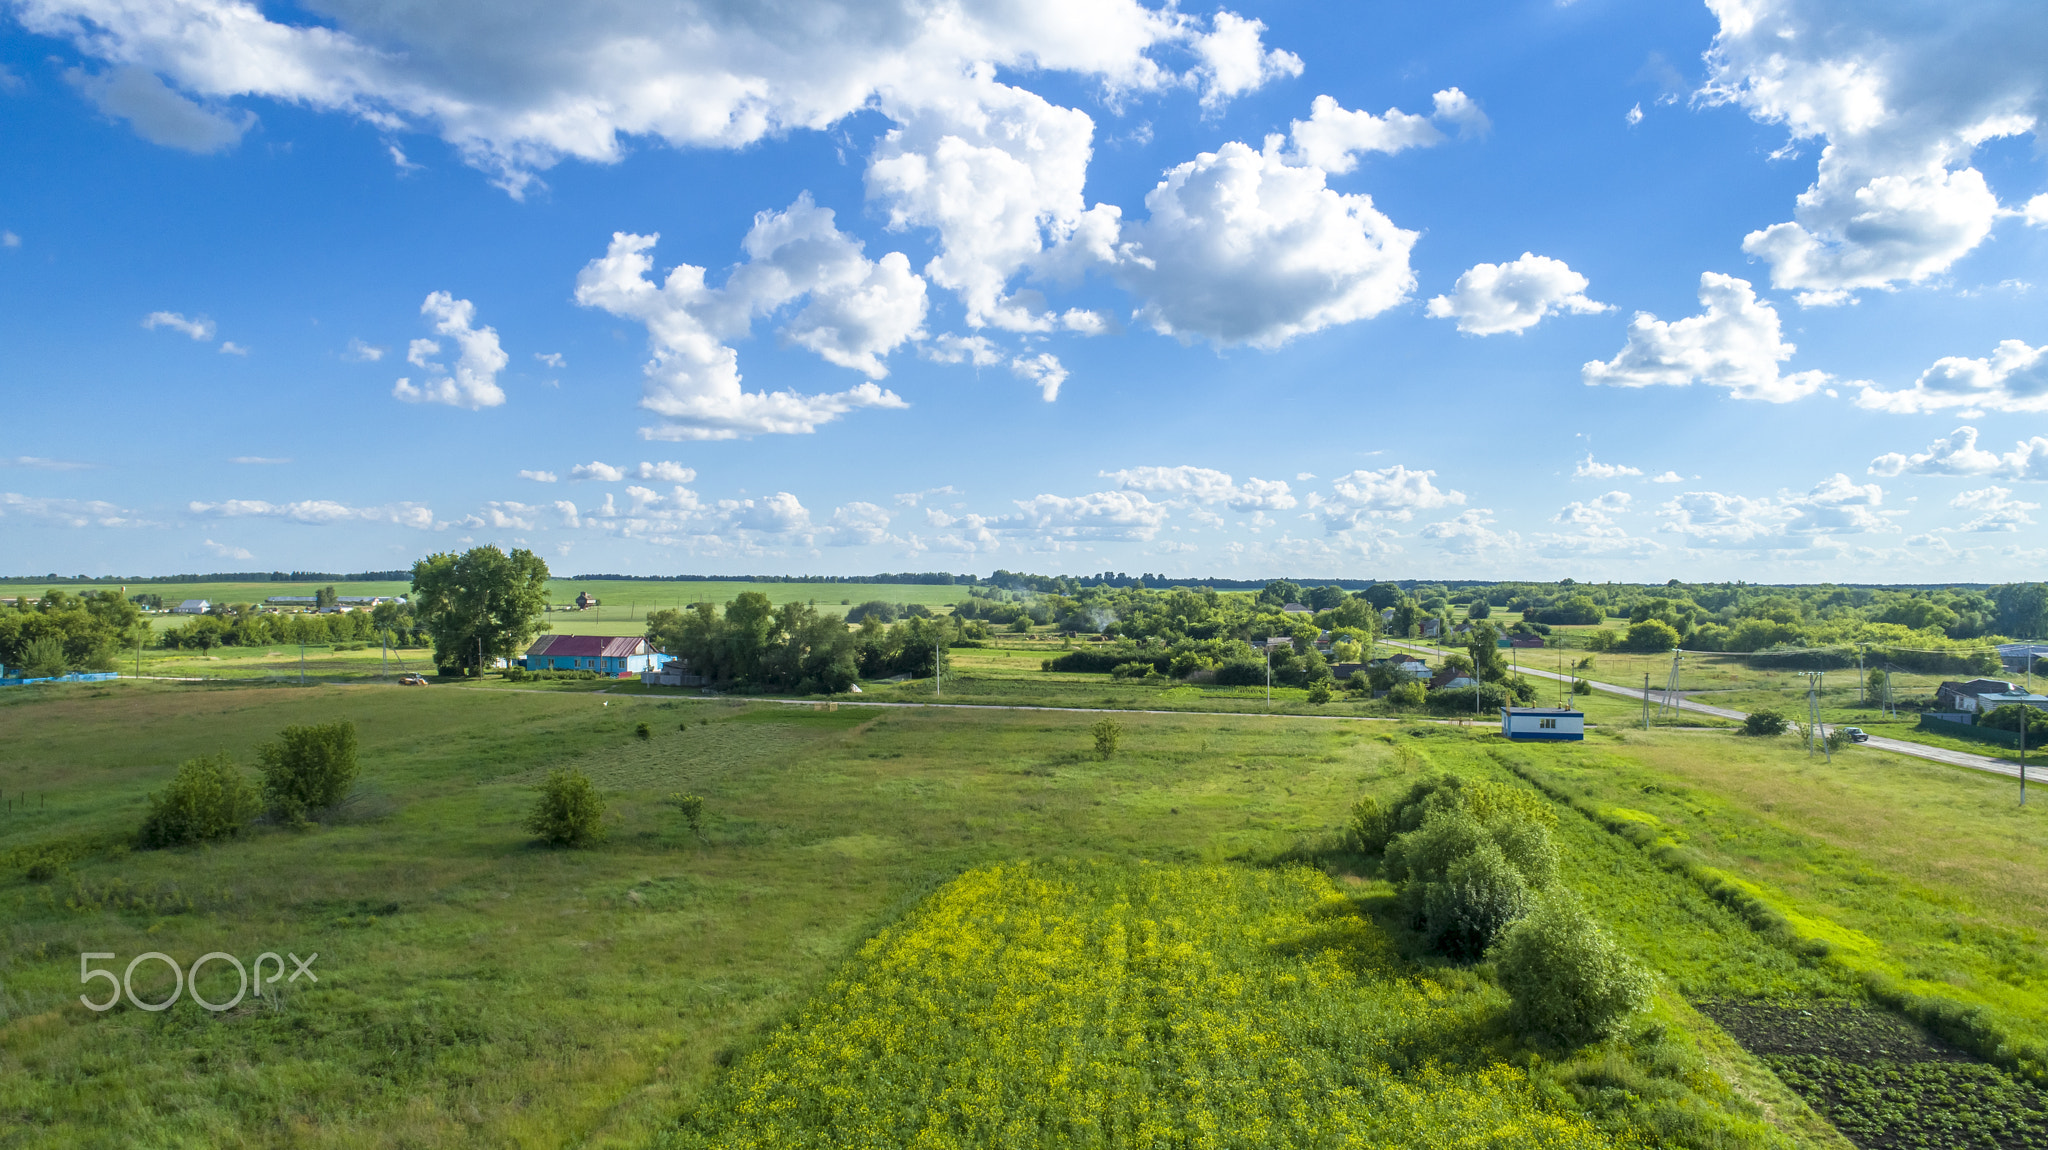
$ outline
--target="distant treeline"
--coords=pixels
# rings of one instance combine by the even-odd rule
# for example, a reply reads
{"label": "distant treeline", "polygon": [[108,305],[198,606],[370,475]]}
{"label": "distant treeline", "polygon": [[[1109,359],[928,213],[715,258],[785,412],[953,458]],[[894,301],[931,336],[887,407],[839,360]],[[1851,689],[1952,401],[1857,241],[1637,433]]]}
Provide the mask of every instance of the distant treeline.
{"label": "distant treeline", "polygon": [[110,584],[293,583],[316,582],[410,582],[411,569],[395,570],[343,573],[301,571],[285,572],[232,572],[159,576],[64,576],[56,575],[3,577],[1,583]]}
{"label": "distant treeline", "polygon": [[557,577],[558,581],[569,582],[597,581],[644,582],[712,582],[814,584],[906,584],[951,586],[955,585],[974,586],[982,581],[975,575],[938,572],[923,572],[846,576],[796,575],[666,575],[582,574],[570,577]]}

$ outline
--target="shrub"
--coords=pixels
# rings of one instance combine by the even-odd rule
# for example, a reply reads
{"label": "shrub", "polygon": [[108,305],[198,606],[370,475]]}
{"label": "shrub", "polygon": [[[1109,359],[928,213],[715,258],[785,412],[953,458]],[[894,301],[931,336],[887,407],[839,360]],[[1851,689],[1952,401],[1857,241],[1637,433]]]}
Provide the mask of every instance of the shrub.
{"label": "shrub", "polygon": [[262,745],[258,751],[265,801],[272,813],[287,823],[301,823],[309,812],[327,809],[344,799],[358,774],[356,732],[351,721],[328,724],[285,727],[276,741]]}
{"label": "shrub", "polygon": [[1233,659],[1223,663],[1216,671],[1215,683],[1222,686],[1263,686],[1269,679],[1266,665],[1262,660],[1242,659]]}
{"label": "shrub", "polygon": [[844,621],[848,624],[859,624],[867,618],[872,617],[883,623],[893,623],[899,618],[899,611],[896,605],[880,600],[871,600],[854,607],[845,614]]}
{"label": "shrub", "polygon": [[1183,679],[1197,672],[1215,667],[1217,665],[1214,659],[1195,651],[1183,651],[1174,655],[1169,665],[1169,674],[1174,677]]}
{"label": "shrub", "polygon": [[1618,645],[1619,649],[1628,652],[1646,654],[1659,654],[1671,651],[1678,646],[1680,637],[1677,631],[1669,624],[1657,619],[1648,619],[1631,625]]}
{"label": "shrub", "polygon": [[669,801],[678,808],[688,829],[694,834],[700,834],[703,809],[703,800],[700,796],[678,793],[669,794]]}
{"label": "shrub", "polygon": [[1511,997],[1510,1020],[1523,1034],[1573,1046],[1615,1033],[1629,1017],[1647,1005],[1652,989],[1651,975],[1621,949],[1572,896],[1559,889],[1540,898],[1531,913],[1504,931],[1492,952],[1499,982]]}
{"label": "shrub", "polygon": [[149,809],[138,837],[144,848],[159,848],[194,842],[212,841],[235,834],[262,809],[257,790],[237,772],[225,753],[216,756],[196,758],[182,763],[166,791],[149,795]]}
{"label": "shrub", "polygon": [[1391,688],[1386,697],[1389,704],[1397,709],[1407,709],[1423,705],[1428,694],[1422,683],[1414,680],[1409,680],[1398,684]]}
{"label": "shrub", "polygon": [[1594,689],[1591,683],[1584,679],[1580,678],[1573,681],[1572,690],[1573,695],[1591,695]]}
{"label": "shrub", "polygon": [[1111,675],[1117,679],[1143,678],[1157,673],[1155,664],[1145,661],[1133,661],[1120,664],[1112,668]]}
{"label": "shrub", "polygon": [[1345,837],[1347,847],[1362,854],[1379,854],[1385,851],[1393,831],[1393,826],[1388,813],[1380,807],[1376,799],[1369,795],[1361,798],[1353,805]]}
{"label": "shrub", "polygon": [[1320,706],[1328,703],[1332,697],[1332,692],[1330,688],[1330,680],[1324,679],[1314,683],[1308,691],[1307,700],[1310,704]]}
{"label": "shrub", "polygon": [[1619,640],[1617,633],[1610,628],[1600,628],[1586,635],[1584,642],[1587,650],[1595,652],[1606,652],[1614,650]]}
{"label": "shrub", "polygon": [[1121,726],[1114,718],[1104,717],[1095,723],[1091,728],[1096,753],[1099,759],[1107,760],[1115,754],[1119,746],[1121,734]]}
{"label": "shrub", "polygon": [[[1509,689],[1493,683],[1485,683],[1475,687],[1447,688],[1426,692],[1424,702],[1428,709],[1435,713],[1458,715],[1485,713],[1497,716],[1500,709],[1513,701]],[[1475,691],[1478,697],[1478,704],[1475,708]]]}
{"label": "shrub", "polygon": [[22,675],[27,678],[53,678],[63,676],[69,669],[62,641],[58,638],[46,636],[32,640],[23,646],[21,653]]}
{"label": "shrub", "polygon": [[603,825],[604,805],[588,777],[582,771],[571,768],[552,770],[541,786],[539,795],[525,823],[526,828],[551,846],[586,847],[604,839],[606,832]]}
{"label": "shrub", "polygon": [[1418,884],[1422,932],[1433,949],[1455,958],[1476,958],[1485,953],[1500,932],[1529,912],[1530,886],[1495,843],[1481,842],[1475,849],[1453,861],[1440,881]]}
{"label": "shrub", "polygon": [[1746,735],[1761,737],[1773,737],[1783,735],[1788,727],[1788,721],[1785,715],[1778,711],[1766,709],[1752,712],[1745,717],[1743,731]]}
{"label": "shrub", "polygon": [[645,722],[641,722],[636,725],[635,732],[636,736],[641,739],[650,739],[652,736],[652,731],[650,725]]}

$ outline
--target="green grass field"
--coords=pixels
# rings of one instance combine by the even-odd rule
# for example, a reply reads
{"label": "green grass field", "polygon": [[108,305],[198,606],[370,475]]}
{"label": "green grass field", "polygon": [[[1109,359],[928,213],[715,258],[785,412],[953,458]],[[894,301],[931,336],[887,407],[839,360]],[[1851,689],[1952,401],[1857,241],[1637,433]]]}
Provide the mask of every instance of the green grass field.
{"label": "green grass field", "polygon": [[[889,711],[498,688],[113,683],[8,692],[0,708],[0,1145],[168,1146],[745,1144],[767,1128],[734,1118],[733,1099],[802,1088],[787,1072],[807,1049],[780,1026],[841,1011],[850,994],[896,995],[917,967],[871,961],[962,908],[957,885],[1031,859],[1078,892],[1059,911],[1083,934],[1199,892],[1205,914],[1179,920],[1188,977],[1303,978],[1335,961],[1345,977],[1313,991],[1367,1040],[1425,1052],[1397,1005],[1435,982],[1445,1011],[1480,1037],[1436,1050],[1445,1107],[1484,1093],[1502,1122],[1677,1145],[1840,1145],[1795,1093],[1687,1004],[1732,998],[1801,1003],[1861,1000],[1869,971],[1985,1012],[2021,1040],[2048,1030],[2039,959],[2048,821],[1989,779],[1859,749],[1855,766],[1811,767],[1789,740],[1754,742],[1715,732],[1626,732],[1575,748],[1511,746],[1449,726],[1228,715],[1123,715],[1124,749],[1107,762],[1093,756],[1088,714],[1020,711]],[[1501,999],[1482,977],[1415,954],[1374,871],[1333,859],[1320,877],[1268,866],[1318,856],[1355,796],[1392,794],[1438,768],[1513,781],[1527,774],[1586,802],[1652,820],[1814,934],[1843,943],[1821,958],[1765,936],[1693,881],[1595,821],[1566,810],[1559,831],[1568,880],[1663,981],[1655,1025],[1621,1050],[1532,1065],[1490,1026]],[[362,732],[363,792],[334,822],[303,832],[261,827],[212,848],[129,850],[146,798],[184,757],[223,749],[250,765],[255,745],[286,724],[348,717]],[[165,953],[183,964],[214,950],[248,959],[264,951],[318,954],[319,981],[215,1015],[182,1000],[162,1013],[80,1006],[79,953]],[[1216,1073],[1215,1120],[1271,1138],[1215,1145],[1322,1144],[1243,1083],[1318,1080],[1337,1061],[1360,1096],[1407,1098],[1422,1064],[1360,1066],[1334,1036],[1296,1060],[1222,1064],[1197,1048],[1103,1064],[1103,1084],[1171,1066]],[[587,770],[612,808],[610,841],[588,852],[538,849],[519,825],[540,775],[564,763]],[[1264,988],[1232,1023],[1263,1042],[1300,1034],[1308,1003]],[[979,1002],[1014,1001],[1019,967],[999,962],[942,991]],[[1063,1049],[1048,1018],[1016,1017],[1002,1057],[1041,1058]],[[1074,994],[1076,1018],[1156,984],[1136,968]],[[1324,949],[1245,950],[1230,921],[1277,939],[1329,922]],[[959,937],[992,939],[988,905],[1044,909],[1026,887],[998,883]],[[1215,980],[1147,1024],[1230,1018]],[[1159,1121],[1181,1132],[1210,1128],[1188,1091],[1160,1086]],[[955,1080],[922,1053],[895,1086],[906,1106]],[[706,798],[705,834],[693,837],[662,798],[678,790]],[[1065,1122],[1116,1110],[1047,1094],[1040,1112]],[[151,960],[134,974],[143,999],[170,992],[169,970]],[[215,961],[199,984],[209,1000],[233,997],[233,970]]]}

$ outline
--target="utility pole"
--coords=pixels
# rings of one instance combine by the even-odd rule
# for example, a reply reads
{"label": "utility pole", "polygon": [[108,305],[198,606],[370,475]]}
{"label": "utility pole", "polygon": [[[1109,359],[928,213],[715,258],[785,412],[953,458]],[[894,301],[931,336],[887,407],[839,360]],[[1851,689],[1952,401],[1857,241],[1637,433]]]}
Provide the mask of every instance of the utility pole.
{"label": "utility pole", "polygon": [[1658,709],[1660,719],[1668,706],[1674,718],[1678,715],[1680,710],[1676,697],[1679,686],[1682,654],[1676,647],[1672,653],[1673,660],[1666,688]]}
{"label": "utility pole", "polygon": [[934,675],[935,697],[942,695],[941,685],[942,671],[941,655],[943,640],[935,635],[934,644]]}
{"label": "utility pole", "polygon": [[2029,717],[2025,712],[2033,708],[2023,704],[2019,726],[2020,800],[2021,807],[2026,806],[2026,737]]}
{"label": "utility pole", "polygon": [[1859,704],[1867,702],[1867,697],[1864,664],[1864,652],[1859,648],[1858,653]]}
{"label": "utility pole", "polygon": [[1642,708],[1643,712],[1642,723],[1643,729],[1647,731],[1650,725],[1649,705],[1650,697],[1649,674],[1645,672],[1642,693]]}
{"label": "utility pole", "polygon": [[1266,705],[1270,710],[1271,694],[1271,667],[1270,663],[1271,639],[1269,635],[1264,650],[1266,669]]}
{"label": "utility pole", "polygon": [[1824,672],[1807,672],[1805,676],[1809,679],[1808,707],[1808,753],[1810,759],[1817,741],[1827,760],[1831,765],[1831,749],[1827,746],[1825,729],[1820,716],[1819,692],[1824,676]]}

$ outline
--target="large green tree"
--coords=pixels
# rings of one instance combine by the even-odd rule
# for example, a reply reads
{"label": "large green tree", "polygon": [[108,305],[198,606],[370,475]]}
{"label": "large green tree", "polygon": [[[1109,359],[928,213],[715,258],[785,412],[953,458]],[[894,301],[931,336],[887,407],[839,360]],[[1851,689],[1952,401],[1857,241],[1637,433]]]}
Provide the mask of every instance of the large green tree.
{"label": "large green tree", "polygon": [[463,553],[435,553],[413,564],[411,605],[414,616],[432,639],[437,667],[477,668],[479,661],[519,655],[538,631],[548,628],[539,619],[547,603],[545,587],[550,575],[544,560],[522,548],[507,554],[494,546],[482,546]]}

